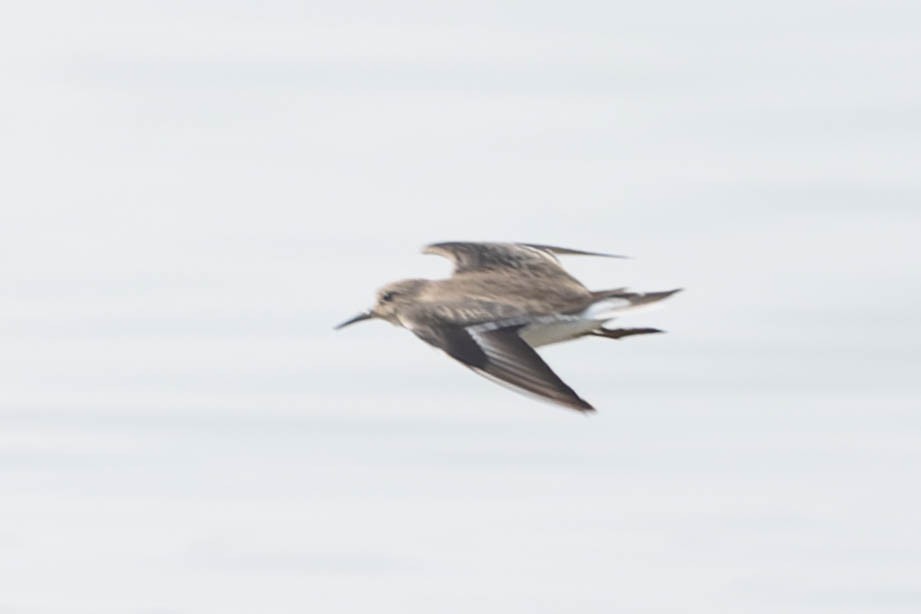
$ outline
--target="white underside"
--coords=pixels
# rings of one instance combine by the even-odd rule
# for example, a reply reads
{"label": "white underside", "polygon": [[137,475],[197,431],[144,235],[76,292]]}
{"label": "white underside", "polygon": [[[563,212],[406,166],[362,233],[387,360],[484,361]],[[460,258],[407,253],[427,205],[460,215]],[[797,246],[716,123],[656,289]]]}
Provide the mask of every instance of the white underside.
{"label": "white underside", "polygon": [[568,320],[545,323],[535,323],[522,328],[519,333],[523,340],[533,347],[538,347],[577,338],[599,327],[606,320],[584,319]]}
{"label": "white underside", "polygon": [[636,309],[631,304],[629,300],[622,298],[609,298],[598,301],[592,304],[580,314],[583,318],[602,321],[612,318],[627,310]]}
{"label": "white underside", "polygon": [[581,336],[600,327],[604,323],[622,315],[626,312],[645,311],[656,304],[649,304],[637,306],[631,304],[628,300],[621,298],[612,298],[602,300],[589,306],[585,311],[570,319],[565,319],[535,322],[523,328],[518,334],[532,347],[538,347],[570,340]]}

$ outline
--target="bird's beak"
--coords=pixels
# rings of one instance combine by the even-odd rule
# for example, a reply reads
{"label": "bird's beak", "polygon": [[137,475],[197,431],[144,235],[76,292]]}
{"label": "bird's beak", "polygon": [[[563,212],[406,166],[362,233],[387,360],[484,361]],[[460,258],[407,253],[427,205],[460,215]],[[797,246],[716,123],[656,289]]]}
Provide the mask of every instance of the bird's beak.
{"label": "bird's beak", "polygon": [[364,320],[371,319],[376,316],[369,310],[361,313],[345,321],[334,327],[335,331],[336,330],[343,328],[347,326]]}

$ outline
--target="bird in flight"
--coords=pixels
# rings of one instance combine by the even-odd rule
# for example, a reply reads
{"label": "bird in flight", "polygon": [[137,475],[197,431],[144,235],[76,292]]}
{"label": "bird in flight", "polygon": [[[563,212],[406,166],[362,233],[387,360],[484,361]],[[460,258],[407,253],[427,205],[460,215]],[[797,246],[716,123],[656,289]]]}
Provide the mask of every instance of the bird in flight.
{"label": "bird in flight", "polygon": [[557,255],[620,257],[614,255],[528,243],[444,242],[427,245],[422,252],[447,257],[454,264],[452,277],[437,280],[410,279],[393,282],[379,289],[374,307],[334,327],[338,329],[360,321],[377,318],[408,329],[422,340],[443,351],[480,375],[518,391],[583,412],[595,411],[593,407],[557,376],[533,348],[586,336],[619,339],[630,336],[663,332],[654,328],[607,328],[604,324],[637,307],[665,299],[680,290],[640,293],[621,288],[598,291],[589,290],[560,266]]}

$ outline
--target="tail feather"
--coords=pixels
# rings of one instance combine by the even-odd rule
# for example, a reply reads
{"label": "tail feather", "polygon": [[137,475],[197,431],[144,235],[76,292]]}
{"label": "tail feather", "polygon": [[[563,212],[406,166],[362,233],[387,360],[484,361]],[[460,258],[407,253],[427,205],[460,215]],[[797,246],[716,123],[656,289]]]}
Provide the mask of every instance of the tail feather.
{"label": "tail feather", "polygon": [[597,291],[592,293],[595,301],[584,313],[589,317],[601,320],[615,317],[620,312],[628,311],[663,300],[682,290],[683,289],[642,293],[632,292],[620,288],[611,290]]}
{"label": "tail feather", "polygon": [[631,292],[624,287],[612,289],[596,291],[592,291],[592,295],[595,299],[612,298],[624,298],[637,305],[656,301],[664,299],[677,293],[683,291],[683,287],[666,291],[646,292],[648,293]]}
{"label": "tail feather", "polygon": [[592,297],[597,300],[629,292],[626,286],[613,289],[596,291],[591,291]]}

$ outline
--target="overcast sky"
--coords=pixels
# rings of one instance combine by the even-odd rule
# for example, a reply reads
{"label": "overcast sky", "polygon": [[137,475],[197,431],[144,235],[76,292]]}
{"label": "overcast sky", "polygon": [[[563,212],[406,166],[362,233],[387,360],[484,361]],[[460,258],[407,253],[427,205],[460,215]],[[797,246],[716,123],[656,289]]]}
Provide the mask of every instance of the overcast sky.
{"label": "overcast sky", "polygon": [[[712,612],[871,613],[921,610],[921,498],[917,487],[921,448],[921,249],[921,95],[919,9],[910,2],[504,2],[92,2],[31,2],[6,10],[0,26],[2,199],[0,296],[0,613],[496,612],[508,613]],[[592,287],[687,288],[659,310],[634,316],[623,324],[664,328],[669,334],[621,341],[589,340],[542,349],[545,359],[600,412],[588,418],[514,394],[471,374],[406,333],[376,321],[333,333],[330,326],[369,306],[375,288],[395,278],[447,275],[449,263],[417,252],[425,243],[450,239],[531,241],[632,255],[625,261],[567,258],[566,265]]]}

